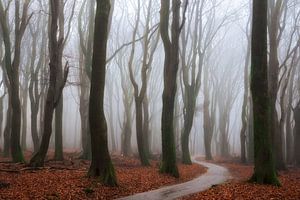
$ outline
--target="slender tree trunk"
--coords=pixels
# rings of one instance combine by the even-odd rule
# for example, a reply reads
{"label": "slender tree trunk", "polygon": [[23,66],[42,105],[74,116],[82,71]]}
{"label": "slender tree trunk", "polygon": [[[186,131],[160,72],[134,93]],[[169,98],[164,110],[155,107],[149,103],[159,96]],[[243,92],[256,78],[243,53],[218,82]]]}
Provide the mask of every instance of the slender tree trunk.
{"label": "slender tree trunk", "polygon": [[276,175],[272,152],[272,145],[270,137],[270,115],[269,110],[270,102],[268,90],[268,66],[267,62],[268,58],[267,51],[267,24],[268,0],[253,0],[253,17],[252,40],[252,48],[251,87],[253,102],[254,128],[254,154],[255,164],[254,173],[250,181],[252,181],[263,184],[267,184],[280,185]]}
{"label": "slender tree trunk", "polygon": [[62,131],[63,127],[62,120],[63,122],[63,94],[62,94],[59,102],[56,108],[55,109],[55,152],[54,159],[60,161],[64,159],[63,156],[63,135]]}
{"label": "slender tree trunk", "polygon": [[251,94],[250,93],[249,100],[249,117],[248,132],[247,149],[248,150],[247,153],[248,161],[252,163],[254,162],[254,132],[253,115],[253,103]]}
{"label": "slender tree trunk", "polygon": [[66,68],[64,75],[64,79],[63,83],[58,81],[58,71],[60,66],[60,62],[61,56],[60,58],[59,48],[62,44],[63,41],[57,39],[58,27],[58,18],[59,12],[60,0],[49,0],[50,4],[50,12],[51,14],[49,30],[49,47],[50,61],[49,65],[50,69],[50,76],[48,90],[44,110],[43,131],[41,144],[39,150],[33,157],[30,161],[30,165],[33,167],[40,167],[44,165],[44,161],[48,150],[50,139],[52,131],[52,123],[53,119],[54,111],[56,107],[59,103],[62,92],[67,78],[68,72],[68,68]]}
{"label": "slender tree trunk", "polygon": [[244,74],[244,94],[242,112],[242,127],[240,135],[241,151],[241,161],[242,163],[246,163],[247,162],[246,153],[246,145],[247,131],[249,137],[249,130],[248,126],[249,122],[249,112],[248,114],[249,106],[249,74],[250,54],[251,48],[250,39],[247,46],[246,59],[245,58]]}
{"label": "slender tree trunk", "polygon": [[10,144],[11,128],[11,107],[9,103],[8,102],[8,107],[6,113],[6,123],[3,134],[4,138],[4,147],[3,151],[4,157],[9,157],[10,153]]}
{"label": "slender tree trunk", "polygon": [[210,108],[210,98],[208,86],[208,71],[206,68],[205,72],[204,77],[203,87],[204,85],[204,94],[203,113],[203,119],[204,139],[204,143],[206,160],[211,160],[213,159],[211,150],[211,146],[213,134],[213,127],[211,119]]}
{"label": "slender tree trunk", "polygon": [[28,81],[27,80],[27,84],[24,84],[25,86],[26,87],[22,97],[23,98],[22,107],[22,129],[21,129],[22,131],[21,146],[23,150],[26,150],[27,148],[26,142],[27,134],[27,111],[28,93],[28,89],[27,90],[26,88],[28,88]]}
{"label": "slender tree trunk", "polygon": [[272,139],[272,145],[274,154],[274,158],[276,169],[281,170],[286,169],[284,161],[283,150],[283,134],[280,129],[280,126],[278,118],[278,114],[276,108],[277,99],[279,88],[279,73],[280,69],[279,65],[278,50],[279,42],[278,38],[278,34],[280,27],[280,15],[282,4],[282,0],[277,0],[274,6],[271,10],[269,34],[270,51],[269,58],[269,68],[268,72],[270,103],[270,114],[271,118],[270,125],[270,131]]}
{"label": "slender tree trunk", "polygon": [[[286,146],[287,154],[286,152],[287,158],[287,160],[286,158],[288,164],[292,164],[293,160],[294,149],[293,148],[293,136],[292,119],[293,93],[294,80],[295,79],[291,78],[289,83],[288,96],[288,104],[287,115],[285,125],[286,123]],[[295,70],[292,72],[295,73]],[[294,77],[294,75],[291,76]]]}
{"label": "slender tree trunk", "polygon": [[143,115],[144,113],[143,120],[143,132],[145,144],[145,150],[147,157],[151,157],[151,150],[150,145],[151,131],[149,129],[149,122],[150,124],[149,117],[149,105],[147,95],[145,95],[143,102]]}
{"label": "slender tree trunk", "polygon": [[136,124],[137,140],[138,150],[140,158],[142,165],[146,166],[150,165],[149,160],[148,162],[148,157],[146,153],[145,145],[145,141],[143,129],[143,104],[142,100],[138,98],[139,99],[135,99],[136,115]]}

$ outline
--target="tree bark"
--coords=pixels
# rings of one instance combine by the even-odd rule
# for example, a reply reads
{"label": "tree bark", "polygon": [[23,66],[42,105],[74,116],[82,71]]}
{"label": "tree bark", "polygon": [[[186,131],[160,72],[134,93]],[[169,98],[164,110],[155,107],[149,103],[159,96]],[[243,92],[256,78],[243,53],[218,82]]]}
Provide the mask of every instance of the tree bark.
{"label": "tree bark", "polygon": [[169,31],[170,4],[170,0],[161,0],[160,24],[160,28],[161,36],[163,42],[165,54],[164,69],[164,81],[163,100],[162,117],[161,121],[162,141],[162,163],[160,171],[171,175],[175,177],[179,177],[178,169],[176,163],[176,155],[174,135],[173,125],[174,111],[174,105],[176,92],[177,88],[176,84],[179,60],[179,47],[180,25],[180,0],[172,0],[172,9],[173,15],[171,33],[172,41],[170,40]]}
{"label": "tree bark", "polygon": [[111,186],[116,186],[117,182],[115,172],[109,153],[108,149],[107,136],[107,125],[105,117],[103,105],[104,101],[105,74],[106,70],[106,60],[108,32],[108,25],[110,10],[110,0],[97,0],[97,5],[95,21],[94,42],[92,65],[90,98],[89,107],[89,119],[91,135],[92,153],[92,160],[90,168],[88,174],[91,177],[99,177],[102,183]]}
{"label": "tree bark", "polygon": [[275,4],[271,9],[269,33],[270,52],[269,57],[269,68],[268,72],[270,103],[270,114],[271,118],[270,125],[270,131],[272,139],[272,147],[274,154],[274,158],[276,169],[280,170],[287,169],[284,162],[283,149],[283,133],[281,133],[280,128],[276,106],[277,99],[279,88],[279,73],[280,69],[279,68],[278,47],[279,45],[278,34],[280,26],[281,10],[283,0],[276,0],[276,4],[274,0],[273,4]]}
{"label": "tree bark", "polygon": [[297,107],[294,110],[295,129],[294,134],[294,150],[295,164],[298,166],[300,166],[300,147],[299,149],[300,143],[300,102],[299,102]]}
{"label": "tree bark", "polygon": [[251,81],[251,87],[253,102],[254,128],[254,146],[255,164],[254,173],[251,179],[253,181],[262,184],[280,185],[276,175],[272,152],[272,145],[270,137],[270,115],[269,110],[270,102],[268,90],[268,66],[267,43],[267,22],[268,0],[253,0],[253,17],[252,40],[252,50]]}
{"label": "tree bark", "polygon": [[44,112],[44,116],[42,140],[40,146],[39,150],[33,157],[30,161],[30,166],[35,167],[41,167],[44,165],[44,161],[48,150],[50,139],[52,131],[52,123],[53,119],[54,111],[58,104],[67,78],[68,72],[68,68],[67,64],[66,66],[64,74],[64,79],[63,83],[58,81],[58,72],[60,64],[59,48],[63,45],[63,41],[57,39],[58,27],[58,18],[59,12],[60,0],[49,0],[50,6],[50,11],[51,15],[49,29],[49,49],[50,61],[49,65],[50,69],[50,76],[48,90],[45,105]]}

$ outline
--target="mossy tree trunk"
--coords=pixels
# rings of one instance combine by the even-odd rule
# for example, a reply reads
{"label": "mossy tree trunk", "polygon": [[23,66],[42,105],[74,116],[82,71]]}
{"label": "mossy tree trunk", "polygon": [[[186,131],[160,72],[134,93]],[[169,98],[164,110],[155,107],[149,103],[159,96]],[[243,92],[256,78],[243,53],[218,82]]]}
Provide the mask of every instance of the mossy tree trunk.
{"label": "mossy tree trunk", "polygon": [[269,113],[270,102],[268,90],[268,66],[267,43],[267,22],[268,0],[253,0],[253,17],[252,40],[252,50],[251,79],[251,87],[253,102],[254,130],[254,156],[255,164],[254,173],[251,179],[251,181],[264,184],[280,185],[276,175],[272,152],[272,148],[270,136],[270,111]]}

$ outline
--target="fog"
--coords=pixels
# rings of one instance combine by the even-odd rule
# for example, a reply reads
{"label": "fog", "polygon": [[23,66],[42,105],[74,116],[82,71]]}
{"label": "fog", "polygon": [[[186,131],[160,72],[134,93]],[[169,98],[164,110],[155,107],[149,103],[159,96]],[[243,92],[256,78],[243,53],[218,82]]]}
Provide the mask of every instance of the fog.
{"label": "fog", "polygon": [[[191,86],[199,74],[199,91],[195,90],[191,94],[195,100],[194,114],[190,134],[188,138],[191,155],[205,155],[205,125],[209,122],[212,135],[211,148],[213,156],[241,157],[241,130],[245,125],[246,147],[246,158],[253,161],[251,150],[253,143],[250,86],[250,62],[245,61],[249,56],[251,25],[251,2],[242,0],[190,0],[184,13],[185,0],[181,6],[181,20],[184,14],[186,19],[180,36],[179,65],[177,77],[177,88],[174,119],[174,131],[177,156],[179,160],[182,154],[181,141],[187,109],[185,102],[187,102],[185,82]],[[153,57],[147,73],[147,90],[145,95],[148,101],[148,139],[151,155],[160,156],[162,150],[161,135],[162,100],[164,82],[164,48],[159,33],[160,11],[160,0],[143,0],[138,5],[138,0],[113,0],[113,9],[108,39],[104,107],[108,130],[108,145],[111,154],[124,154],[122,147],[126,131],[131,133],[130,146],[133,155],[138,155],[136,131],[134,88],[131,78],[135,80],[139,92],[142,87],[142,69],[144,52],[148,48],[147,59]],[[81,153],[83,149],[82,135],[89,129],[82,127],[87,117],[89,90],[90,86],[85,67],[88,63],[86,55],[91,56],[92,46],[89,42],[89,37],[93,35],[93,20],[90,10],[92,1],[64,0],[64,26],[65,45],[63,51],[63,67],[67,61],[70,68],[63,94],[62,131],[63,151]],[[41,65],[37,75],[38,82],[37,91],[41,96],[37,124],[39,138],[42,137],[43,106],[46,98],[46,87],[49,81],[49,61],[48,38],[49,2],[42,0],[30,0],[28,13],[31,17],[25,30],[21,45],[20,68],[19,76],[22,111],[26,116],[22,116],[22,124],[26,123],[25,130],[22,130],[20,140],[24,140],[22,150],[34,151],[32,135],[30,94],[28,90],[32,76],[30,70],[31,62],[34,69]],[[287,0],[282,7],[279,23],[279,31],[278,58],[280,67],[278,80],[279,84],[276,103],[277,120],[283,123],[282,141],[284,160],[288,162],[289,147],[296,137],[292,136],[292,141],[287,141],[287,127],[295,128],[293,109],[298,105],[300,90],[299,78],[300,62],[299,48],[300,0]],[[5,81],[1,81],[0,95],[5,94],[2,101],[3,105],[0,121],[0,150],[4,149],[5,138],[3,133],[7,123],[8,96]],[[7,22],[9,26],[12,54],[14,58],[15,38],[15,4],[10,1],[2,0],[3,7],[7,9]],[[5,51],[2,32],[0,28],[0,50],[1,80],[4,79],[3,72]],[[51,136],[49,150],[55,151],[55,120],[53,120],[53,131]],[[43,47],[42,34],[46,34],[47,43]],[[42,63],[38,63],[43,49],[44,47],[44,58]],[[145,33],[148,40],[149,46],[145,47]],[[36,45],[36,52],[33,56],[33,45]],[[134,77],[130,77],[130,66]],[[25,1],[20,1],[22,9]],[[247,121],[243,125],[243,115]],[[243,95],[247,91],[246,99]]]}

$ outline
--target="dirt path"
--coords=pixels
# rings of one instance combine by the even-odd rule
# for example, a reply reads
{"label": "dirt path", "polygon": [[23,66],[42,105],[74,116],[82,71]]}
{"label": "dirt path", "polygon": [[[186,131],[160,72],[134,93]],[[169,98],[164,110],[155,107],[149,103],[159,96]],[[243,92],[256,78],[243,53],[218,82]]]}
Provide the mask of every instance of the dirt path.
{"label": "dirt path", "polygon": [[217,185],[225,182],[230,178],[230,174],[228,170],[224,167],[209,163],[205,162],[195,161],[193,162],[208,168],[206,173],[195,179],[191,181],[181,184],[164,187],[163,188],[147,192],[141,193],[131,196],[123,198],[120,198],[120,200],[163,200],[161,199],[168,200],[174,199],[195,193],[203,191],[208,189],[214,185]]}

